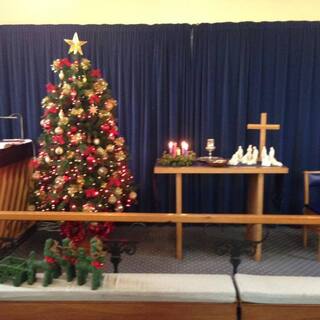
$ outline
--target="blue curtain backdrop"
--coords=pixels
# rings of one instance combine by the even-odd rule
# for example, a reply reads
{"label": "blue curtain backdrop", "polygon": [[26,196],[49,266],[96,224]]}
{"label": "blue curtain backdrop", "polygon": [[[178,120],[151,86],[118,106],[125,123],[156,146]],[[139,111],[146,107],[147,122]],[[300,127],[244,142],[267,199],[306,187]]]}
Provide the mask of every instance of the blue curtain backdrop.
{"label": "blue curtain backdrop", "polygon": [[[108,81],[119,104],[117,114],[121,134],[125,136],[131,157],[130,163],[139,191],[138,211],[174,211],[174,179],[164,176],[153,177],[152,170],[156,159],[166,147],[169,139],[188,139],[199,156],[205,154],[204,146],[207,138],[215,138],[217,147],[215,154],[229,158],[239,145],[258,144],[258,133],[246,131],[246,124],[259,122],[260,112],[268,112],[269,122],[281,124],[281,130],[267,133],[268,146],[276,147],[276,156],[290,168],[290,174],[283,177],[268,176],[266,187],[266,211],[296,213],[302,210],[302,170],[320,168],[320,138],[318,124],[320,117],[320,22],[280,22],[274,23],[231,23],[191,25],[116,25],[0,26],[0,114],[5,115],[16,112],[22,113],[26,123],[26,136],[36,140],[40,133],[41,100],[45,95],[45,83],[55,80],[50,65],[54,59],[66,57],[68,48],[62,39],[71,37],[76,30],[81,39],[89,41],[84,48],[85,56],[92,61],[93,65],[103,71],[103,77]],[[184,211],[211,212],[237,212],[245,210],[247,183],[245,176],[195,176],[186,178]],[[16,124],[0,119],[0,137],[16,137],[19,133]]]}

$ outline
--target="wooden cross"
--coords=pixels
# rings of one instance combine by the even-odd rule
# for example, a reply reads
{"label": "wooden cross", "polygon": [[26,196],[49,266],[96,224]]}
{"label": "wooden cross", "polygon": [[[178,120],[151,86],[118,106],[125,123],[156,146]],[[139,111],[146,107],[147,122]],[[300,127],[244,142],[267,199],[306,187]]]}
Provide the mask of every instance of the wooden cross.
{"label": "wooden cross", "polygon": [[269,130],[278,130],[280,129],[280,125],[278,124],[267,124],[267,113],[261,113],[260,118],[260,124],[249,124],[247,125],[247,129],[251,129],[258,130],[260,131],[259,144],[259,158],[261,161],[261,153],[264,146],[266,146],[266,131]]}

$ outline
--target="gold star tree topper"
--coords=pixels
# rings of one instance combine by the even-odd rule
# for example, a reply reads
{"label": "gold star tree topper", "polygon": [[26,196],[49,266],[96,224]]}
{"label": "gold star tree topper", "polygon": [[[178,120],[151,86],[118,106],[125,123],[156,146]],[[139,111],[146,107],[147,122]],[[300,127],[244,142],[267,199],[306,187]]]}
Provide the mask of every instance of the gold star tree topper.
{"label": "gold star tree topper", "polygon": [[77,32],[75,32],[72,40],[68,39],[64,39],[64,40],[70,47],[68,53],[70,53],[77,54],[79,51],[79,54],[83,55],[83,52],[81,46],[82,46],[88,42],[86,41],[81,41],[79,40]]}

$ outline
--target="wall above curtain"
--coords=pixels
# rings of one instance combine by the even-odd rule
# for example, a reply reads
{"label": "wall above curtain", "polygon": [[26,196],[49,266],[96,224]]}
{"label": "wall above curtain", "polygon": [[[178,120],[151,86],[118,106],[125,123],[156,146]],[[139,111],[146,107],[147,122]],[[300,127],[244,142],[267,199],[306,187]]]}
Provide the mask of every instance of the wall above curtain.
{"label": "wall above curtain", "polygon": [[[77,31],[81,39],[89,41],[84,49],[85,55],[94,65],[102,70],[104,78],[108,80],[119,105],[117,114],[121,133],[126,137],[131,157],[131,166],[139,188],[139,211],[163,211],[174,210],[174,191],[172,183],[168,177],[158,177],[153,181],[152,169],[156,159],[161,154],[169,139],[188,139],[199,155],[205,154],[204,145],[206,139],[212,137],[217,141],[217,154],[229,158],[238,145],[258,144],[258,134],[246,132],[246,124],[258,122],[260,112],[268,112],[270,123],[281,123],[281,131],[268,134],[268,145],[276,148],[276,156],[290,168],[290,174],[282,179],[271,177],[267,180],[266,211],[297,213],[302,211],[302,169],[320,169],[320,136],[317,122],[320,117],[320,92],[318,88],[320,73],[320,22],[279,22],[275,23],[231,23],[188,25],[58,25],[33,26],[29,25],[0,26],[0,115],[21,112],[26,120],[27,137],[36,139],[40,133],[41,100],[45,93],[45,84],[53,80],[50,65],[54,59],[67,56],[67,46],[63,41]],[[237,212],[245,210],[246,180],[240,177],[202,177],[190,177],[184,192],[188,195],[184,211],[214,211]],[[0,121],[0,136],[5,137],[17,135],[19,129]]]}

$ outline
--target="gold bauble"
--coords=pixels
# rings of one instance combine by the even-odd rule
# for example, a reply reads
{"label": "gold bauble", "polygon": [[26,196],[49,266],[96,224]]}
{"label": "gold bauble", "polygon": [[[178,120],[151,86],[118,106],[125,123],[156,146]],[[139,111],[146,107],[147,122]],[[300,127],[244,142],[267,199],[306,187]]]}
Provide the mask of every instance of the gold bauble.
{"label": "gold bauble", "polygon": [[137,197],[137,193],[135,191],[131,191],[129,194],[129,198],[132,200],[135,200]]}
{"label": "gold bauble", "polygon": [[65,95],[69,95],[71,91],[71,86],[69,84],[65,83],[62,88],[62,94]]}
{"label": "gold bauble", "polygon": [[109,118],[111,115],[112,114],[108,111],[104,110],[100,110],[98,114],[99,117],[102,118]]}
{"label": "gold bauble", "polygon": [[58,155],[62,155],[64,151],[62,147],[58,146],[60,147],[58,147],[55,149],[55,153]]}
{"label": "gold bauble", "polygon": [[83,176],[78,176],[77,179],[77,183],[82,186],[84,185],[85,181]]}
{"label": "gold bauble", "polygon": [[116,206],[115,209],[116,212],[123,212],[124,208],[123,209],[123,205],[120,204]]}
{"label": "gold bauble", "polygon": [[82,108],[72,108],[71,110],[71,114],[74,115],[81,115],[84,111],[84,109]]}
{"label": "gold bauble", "polygon": [[122,188],[118,187],[117,187],[114,192],[115,192],[115,194],[120,196],[120,194],[121,196],[123,192]]}
{"label": "gold bauble", "polygon": [[108,199],[108,203],[112,204],[116,203],[117,199],[115,195],[111,194],[113,195],[110,195]]}
{"label": "gold bauble", "polygon": [[73,159],[75,155],[75,152],[73,151],[67,151],[66,155],[67,157],[67,159]]}
{"label": "gold bauble", "polygon": [[90,98],[93,94],[94,96],[94,91],[92,90],[85,90],[84,92],[85,96],[89,97]]}
{"label": "gold bauble", "polygon": [[83,70],[88,70],[91,64],[89,59],[84,58],[82,59],[81,60],[81,66]]}
{"label": "gold bauble", "polygon": [[101,79],[100,79],[96,81],[93,85],[94,90],[99,93],[101,93],[106,90],[107,86],[107,82],[105,80]]}
{"label": "gold bauble", "polygon": [[119,137],[114,140],[116,141],[114,141],[117,146],[123,146],[125,141],[123,137]]}
{"label": "gold bauble", "polygon": [[79,67],[78,64],[73,63],[70,68],[72,68],[70,69],[76,73],[79,71]]}
{"label": "gold bauble", "polygon": [[87,82],[87,78],[84,76],[82,80],[83,83],[86,83]]}
{"label": "gold bauble", "polygon": [[63,117],[62,119],[61,117],[58,123],[60,125],[67,125],[69,121],[69,118],[67,117]]}
{"label": "gold bauble", "polygon": [[106,151],[101,147],[98,147],[96,151],[97,154],[101,156],[105,156],[106,155]]}
{"label": "gold bauble", "polygon": [[81,133],[77,133],[75,134],[70,136],[70,139],[71,143],[77,144],[81,142],[83,138],[82,134]]}
{"label": "gold bauble", "polygon": [[99,172],[97,173],[101,176],[105,176],[108,172],[108,169],[105,167],[100,167],[97,172]]}
{"label": "gold bauble", "polygon": [[104,103],[106,104],[104,104],[107,111],[111,111],[117,104],[117,101],[114,99],[109,99]]}
{"label": "gold bauble", "polygon": [[101,188],[103,188],[104,189],[108,187],[108,184],[105,182],[101,184]]}
{"label": "gold bauble", "polygon": [[126,154],[123,152],[121,151],[115,154],[115,156],[116,160],[118,161],[122,161],[126,159]]}
{"label": "gold bauble", "polygon": [[99,145],[100,143],[100,139],[99,138],[95,138],[93,141],[93,142],[95,145]]}
{"label": "gold bauble", "polygon": [[54,131],[55,133],[59,135],[63,134],[63,129],[60,127],[56,127]]}
{"label": "gold bauble", "polygon": [[69,195],[74,196],[74,194],[80,191],[81,190],[81,186],[80,186],[73,184],[74,185],[70,185],[67,190]]}
{"label": "gold bauble", "polygon": [[114,145],[110,144],[106,146],[106,151],[111,153],[112,152],[114,151]]}

